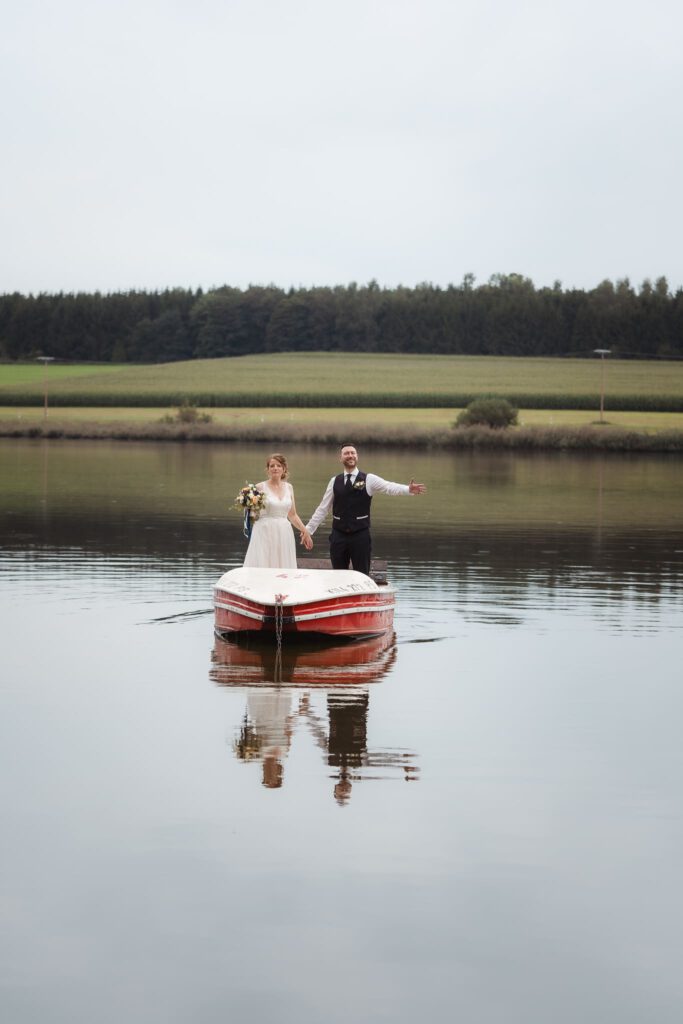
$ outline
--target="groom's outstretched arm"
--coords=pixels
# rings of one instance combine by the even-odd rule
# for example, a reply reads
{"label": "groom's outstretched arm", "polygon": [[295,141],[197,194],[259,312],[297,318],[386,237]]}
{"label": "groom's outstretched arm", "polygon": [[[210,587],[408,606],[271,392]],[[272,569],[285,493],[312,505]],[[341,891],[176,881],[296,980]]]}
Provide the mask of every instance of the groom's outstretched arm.
{"label": "groom's outstretched arm", "polygon": [[373,473],[368,473],[366,479],[368,496],[372,496],[377,493],[383,493],[392,496],[405,496],[425,493],[426,489],[425,485],[416,483],[412,478],[409,484],[401,484],[386,480]]}
{"label": "groom's outstretched arm", "polygon": [[306,525],[306,529],[312,535],[325,519],[333,503],[333,495],[334,477],[332,477],[328,484],[322,499],[317,508]]}

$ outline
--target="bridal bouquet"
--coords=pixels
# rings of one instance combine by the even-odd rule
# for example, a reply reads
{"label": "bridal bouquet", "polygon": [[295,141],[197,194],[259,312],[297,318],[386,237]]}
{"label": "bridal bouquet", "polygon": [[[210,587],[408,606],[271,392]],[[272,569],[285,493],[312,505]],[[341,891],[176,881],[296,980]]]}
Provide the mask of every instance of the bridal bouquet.
{"label": "bridal bouquet", "polygon": [[239,492],[235,499],[234,506],[237,510],[249,512],[252,519],[255,521],[264,507],[265,495],[253,484],[247,483]]}
{"label": "bridal bouquet", "polygon": [[260,513],[264,507],[265,499],[265,495],[254,484],[248,483],[239,490],[234,502],[234,507],[244,513],[243,530],[244,536],[250,539],[252,526],[255,521],[259,518]]}

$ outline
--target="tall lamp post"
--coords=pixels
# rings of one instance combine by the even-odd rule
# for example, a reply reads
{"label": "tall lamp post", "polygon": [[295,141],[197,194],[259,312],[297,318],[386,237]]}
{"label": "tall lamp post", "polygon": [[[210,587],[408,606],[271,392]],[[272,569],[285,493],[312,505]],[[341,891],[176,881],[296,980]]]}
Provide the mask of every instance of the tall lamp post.
{"label": "tall lamp post", "polygon": [[44,369],[44,419],[46,419],[48,415],[48,385],[47,368],[49,363],[53,361],[55,357],[43,356],[36,357],[36,360],[43,363]]}
{"label": "tall lamp post", "polygon": [[600,355],[601,359],[601,382],[600,405],[600,424],[604,423],[604,403],[605,381],[605,357],[611,353],[611,350],[607,349],[595,349],[593,353]]}

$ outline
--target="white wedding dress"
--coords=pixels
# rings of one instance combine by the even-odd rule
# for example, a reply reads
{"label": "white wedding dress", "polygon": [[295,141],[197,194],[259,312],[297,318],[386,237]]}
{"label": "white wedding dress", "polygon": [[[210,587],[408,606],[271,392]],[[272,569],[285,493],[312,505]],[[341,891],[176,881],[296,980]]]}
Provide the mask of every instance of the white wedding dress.
{"label": "white wedding dress", "polygon": [[292,527],[287,517],[292,507],[292,489],[290,484],[285,484],[285,495],[283,499],[278,498],[265,483],[263,489],[265,496],[265,506],[258,519],[253,525],[251,536],[244,562],[244,567],[273,568],[297,568],[295,539]]}

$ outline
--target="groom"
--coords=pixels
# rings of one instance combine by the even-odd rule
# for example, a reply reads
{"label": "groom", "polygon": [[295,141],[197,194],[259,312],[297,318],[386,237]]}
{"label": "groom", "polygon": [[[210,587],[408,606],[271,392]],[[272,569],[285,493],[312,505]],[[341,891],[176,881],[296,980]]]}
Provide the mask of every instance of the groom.
{"label": "groom", "polygon": [[341,447],[340,456],[344,471],[329,481],[323,499],[305,528],[312,535],[332,508],[333,524],[330,536],[330,558],[334,569],[348,569],[351,562],[354,570],[369,575],[371,558],[370,509],[373,495],[377,493],[392,495],[418,495],[426,492],[426,487],[413,481],[406,485],[391,482],[371,473],[366,474],[358,469],[358,454],[354,445],[346,444]]}

